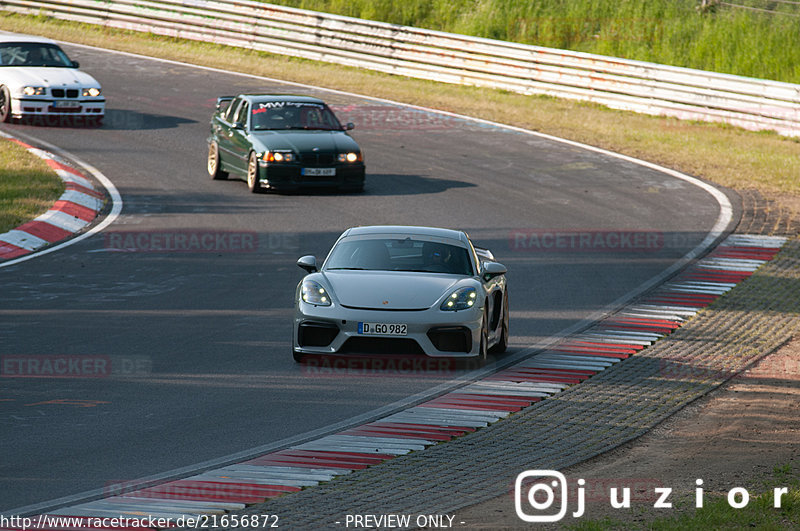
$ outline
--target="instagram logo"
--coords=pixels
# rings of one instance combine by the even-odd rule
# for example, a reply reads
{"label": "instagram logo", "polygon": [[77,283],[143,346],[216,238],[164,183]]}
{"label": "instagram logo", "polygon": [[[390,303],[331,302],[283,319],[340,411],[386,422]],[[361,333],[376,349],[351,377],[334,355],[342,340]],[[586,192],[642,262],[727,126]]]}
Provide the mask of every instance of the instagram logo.
{"label": "instagram logo", "polygon": [[[518,517],[525,522],[555,522],[560,520],[565,516],[567,509],[567,480],[562,473],[552,470],[529,470],[519,474],[516,479],[514,492],[515,508]],[[556,502],[560,502],[555,512],[551,510]]]}

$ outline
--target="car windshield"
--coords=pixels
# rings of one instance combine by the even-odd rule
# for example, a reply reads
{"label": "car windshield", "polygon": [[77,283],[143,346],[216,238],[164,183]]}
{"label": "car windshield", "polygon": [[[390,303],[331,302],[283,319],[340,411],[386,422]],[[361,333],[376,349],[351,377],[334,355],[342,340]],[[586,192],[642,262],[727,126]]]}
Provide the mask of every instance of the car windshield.
{"label": "car windshield", "polygon": [[283,130],[292,129],[315,130],[343,130],[342,126],[333,113],[325,104],[309,102],[275,101],[254,103],[251,113],[251,126],[253,130]]}
{"label": "car windshield", "polygon": [[366,270],[405,271],[452,274],[469,276],[473,274],[468,250],[466,248],[436,241],[406,237],[402,239],[346,239],[338,243],[331,252],[325,266],[325,270]]}
{"label": "car windshield", "polygon": [[73,63],[57,45],[46,43],[23,42],[21,43],[0,43],[0,66],[33,66],[56,67],[64,67],[73,68]]}

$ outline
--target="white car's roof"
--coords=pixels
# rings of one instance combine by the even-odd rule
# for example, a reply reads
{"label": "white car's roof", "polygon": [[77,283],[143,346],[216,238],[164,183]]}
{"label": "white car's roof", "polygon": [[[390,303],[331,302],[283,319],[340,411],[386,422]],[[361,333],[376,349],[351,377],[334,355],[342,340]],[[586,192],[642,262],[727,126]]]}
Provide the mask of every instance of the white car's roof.
{"label": "white car's roof", "polygon": [[384,226],[364,226],[348,229],[341,237],[369,235],[390,234],[395,235],[397,234],[425,236],[443,238],[459,241],[466,244],[468,240],[465,232],[450,229],[430,227],[412,226],[403,226],[388,225]]}
{"label": "white car's roof", "polygon": [[0,32],[0,43],[5,42],[33,42],[42,43],[57,44],[57,42],[51,39],[45,37],[21,34],[12,33],[8,32]]}

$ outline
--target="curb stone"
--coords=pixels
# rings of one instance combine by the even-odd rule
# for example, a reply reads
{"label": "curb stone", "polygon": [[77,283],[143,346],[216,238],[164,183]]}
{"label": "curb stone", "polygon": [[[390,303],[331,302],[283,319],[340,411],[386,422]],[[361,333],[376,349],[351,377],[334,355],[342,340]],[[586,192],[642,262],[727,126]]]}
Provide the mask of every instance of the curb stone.
{"label": "curb stone", "polygon": [[25,148],[32,154],[42,159],[61,179],[65,185],[65,191],[46,213],[7,232],[0,235],[0,262],[26,255],[71,237],[92,223],[102,210],[105,203],[105,195],[96,189],[90,180],[83,174],[68,164],[61,158],[49,152],[37,148],[10,136],[0,131],[0,136]]}

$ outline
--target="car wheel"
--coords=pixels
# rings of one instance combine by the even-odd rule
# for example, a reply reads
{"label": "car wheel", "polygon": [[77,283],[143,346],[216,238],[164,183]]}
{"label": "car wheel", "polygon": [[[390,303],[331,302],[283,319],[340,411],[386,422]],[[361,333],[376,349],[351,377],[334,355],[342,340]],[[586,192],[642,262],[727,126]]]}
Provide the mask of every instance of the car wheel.
{"label": "car wheel", "polygon": [[9,90],[4,86],[0,86],[0,122],[7,122],[11,121],[11,98]]}
{"label": "car wheel", "polygon": [[229,173],[221,171],[218,144],[213,141],[209,143],[208,150],[207,170],[210,177],[214,180],[226,180]]}
{"label": "car wheel", "polygon": [[491,349],[493,353],[502,353],[506,351],[509,341],[509,318],[510,320],[508,305],[508,299],[507,294],[505,294],[503,304],[503,318],[501,324],[501,334],[498,343]]}
{"label": "car wheel", "polygon": [[258,164],[257,157],[255,152],[251,152],[248,163],[247,176],[247,181],[248,189],[253,193],[259,193],[261,189],[258,180]]}

